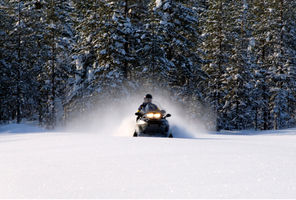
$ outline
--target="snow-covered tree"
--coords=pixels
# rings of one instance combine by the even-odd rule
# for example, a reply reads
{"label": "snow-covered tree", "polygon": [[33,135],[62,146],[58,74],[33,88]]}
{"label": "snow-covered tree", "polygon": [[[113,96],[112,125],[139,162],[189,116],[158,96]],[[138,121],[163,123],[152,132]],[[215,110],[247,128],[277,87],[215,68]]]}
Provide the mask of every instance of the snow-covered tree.
{"label": "snow-covered tree", "polygon": [[204,16],[203,25],[202,23],[203,31],[203,35],[204,39],[202,48],[205,53],[206,64],[203,65],[203,69],[209,76],[207,82],[207,86],[204,91],[206,98],[206,100],[214,109],[216,117],[216,129],[219,130],[222,128],[225,121],[223,121],[223,116],[221,116],[221,110],[225,104],[223,99],[226,91],[222,90],[223,85],[222,81],[223,81],[222,76],[227,66],[227,61],[229,56],[225,52],[227,47],[228,41],[226,36],[226,32],[225,27],[226,27],[225,20],[226,16],[225,9],[227,6],[224,1],[220,0],[216,1],[208,1],[208,7]]}
{"label": "snow-covered tree", "polygon": [[75,6],[80,14],[77,18],[77,24],[76,29],[78,41],[73,55],[76,61],[76,79],[70,92],[70,98],[67,99],[71,108],[75,103],[76,110],[85,110],[88,106],[85,102],[90,101],[95,102],[109,95],[110,96],[118,95],[128,86],[135,60],[134,40],[135,30],[132,23],[129,12],[133,1],[106,1],[99,0],[95,1],[75,2]]}
{"label": "snow-covered tree", "polygon": [[5,122],[13,120],[19,122],[23,119],[37,120],[48,127],[54,127],[57,121],[66,120],[75,111],[86,112],[99,102],[107,98],[116,101],[119,96],[126,95],[142,86],[151,89],[153,93],[156,87],[166,88],[171,94],[173,99],[183,103],[187,114],[193,118],[212,117],[203,113],[203,105],[214,110],[216,129],[277,129],[296,125],[296,5],[295,1],[279,0],[242,0],[238,1],[176,0],[100,0],[91,1],[57,0],[1,0],[0,5],[0,104],[0,121]]}
{"label": "snow-covered tree", "polygon": [[249,6],[246,1],[233,1],[230,5],[226,7],[224,11],[228,13],[223,20],[226,24],[224,28],[227,31],[226,36],[228,38],[227,47],[224,52],[229,56],[227,63],[227,67],[222,75],[223,81],[222,90],[226,91],[224,98],[225,103],[222,109],[223,117],[225,121],[224,128],[231,129],[240,129],[251,128],[253,125],[252,120],[252,105],[250,101],[251,97],[251,92],[254,84],[253,80],[254,78],[251,72],[251,63],[247,50],[250,34],[249,36],[250,29],[248,21],[249,14]]}
{"label": "snow-covered tree", "polygon": [[[198,107],[198,102],[203,100],[201,91],[206,75],[201,69],[202,60],[200,57],[201,51],[198,51],[198,47],[196,44],[202,40],[198,30],[198,14],[196,10],[188,5],[188,1],[180,1],[166,0],[164,1],[156,1],[155,8],[156,12],[155,16],[158,22],[157,27],[157,34],[162,40],[161,48],[164,49],[165,57],[164,68],[161,72],[163,81],[167,81],[172,90],[173,93],[183,99],[186,104],[193,102],[194,105],[190,105],[190,106],[194,112],[198,112],[198,108],[193,108],[194,106]],[[198,117],[201,113],[195,113]]]}

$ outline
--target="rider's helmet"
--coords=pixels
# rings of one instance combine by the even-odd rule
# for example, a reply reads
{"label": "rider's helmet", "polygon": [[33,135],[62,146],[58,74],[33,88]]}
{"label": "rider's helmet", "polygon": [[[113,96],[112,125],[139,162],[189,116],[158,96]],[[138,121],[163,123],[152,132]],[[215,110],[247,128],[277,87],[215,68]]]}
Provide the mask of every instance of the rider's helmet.
{"label": "rider's helmet", "polygon": [[152,95],[150,94],[146,94],[144,98],[144,102],[147,103],[151,103],[152,101]]}

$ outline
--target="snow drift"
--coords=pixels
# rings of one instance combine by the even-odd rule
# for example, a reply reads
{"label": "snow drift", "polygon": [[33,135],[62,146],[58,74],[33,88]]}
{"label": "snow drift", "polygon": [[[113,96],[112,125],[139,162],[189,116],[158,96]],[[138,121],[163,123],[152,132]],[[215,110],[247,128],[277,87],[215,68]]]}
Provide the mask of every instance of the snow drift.
{"label": "snow drift", "polygon": [[118,198],[296,198],[296,173],[295,169],[296,163],[296,144],[295,130],[287,131],[288,134],[264,135],[247,136],[225,135],[199,135],[199,139],[142,138],[105,136],[102,131],[97,131],[101,134],[94,134],[87,132],[76,133],[52,132],[47,132],[28,134],[30,127],[26,126],[25,134],[16,134],[8,129],[15,129],[15,125],[9,125],[4,128],[8,134],[0,134],[0,198]]}

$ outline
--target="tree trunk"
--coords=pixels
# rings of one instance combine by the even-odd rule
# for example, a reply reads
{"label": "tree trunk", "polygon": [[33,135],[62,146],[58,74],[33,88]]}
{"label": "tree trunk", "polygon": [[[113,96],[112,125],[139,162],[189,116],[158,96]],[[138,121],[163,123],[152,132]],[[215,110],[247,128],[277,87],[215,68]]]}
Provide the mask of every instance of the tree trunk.
{"label": "tree trunk", "polygon": [[[51,80],[52,84],[51,93],[51,127],[54,128],[56,120],[55,117],[56,113],[55,112],[55,101],[56,93],[55,88],[56,90],[55,81],[55,75],[56,77],[55,70],[55,28],[53,25],[52,30],[52,56],[51,75]],[[52,0],[52,13],[54,17],[54,11],[55,5],[54,0]],[[54,21],[52,18],[52,22],[54,25]]]}
{"label": "tree trunk", "polygon": [[[124,49],[126,53],[126,56],[129,57],[129,38],[127,34],[125,34],[125,38]],[[127,79],[128,79],[128,70],[129,62],[125,57],[124,62],[124,70],[123,68],[124,78]],[[125,19],[129,18],[128,17],[128,0],[125,0]]]}
{"label": "tree trunk", "polygon": [[21,1],[19,0],[18,5],[18,22],[19,26],[18,35],[18,66],[16,72],[17,70],[17,106],[16,111],[17,123],[20,123],[21,121],[21,91],[20,87],[21,77],[21,73],[20,71],[22,66],[21,61],[22,63],[21,56],[21,28],[20,30],[21,22],[21,10],[20,3]]}
{"label": "tree trunk", "polygon": [[[221,75],[222,73],[222,53],[223,49],[222,48],[222,25],[223,21],[222,19],[223,9],[223,5],[221,0],[219,6],[219,7],[221,14],[219,20],[219,40],[219,48],[218,65],[218,74]],[[219,106],[221,95],[220,97],[220,92],[215,92],[215,96],[216,108],[215,108],[217,116],[216,117],[216,131],[220,131],[219,118],[220,115],[219,110]],[[216,85],[217,85],[216,91],[220,91],[220,86],[221,88],[220,81],[220,80],[217,76],[217,81]]]}

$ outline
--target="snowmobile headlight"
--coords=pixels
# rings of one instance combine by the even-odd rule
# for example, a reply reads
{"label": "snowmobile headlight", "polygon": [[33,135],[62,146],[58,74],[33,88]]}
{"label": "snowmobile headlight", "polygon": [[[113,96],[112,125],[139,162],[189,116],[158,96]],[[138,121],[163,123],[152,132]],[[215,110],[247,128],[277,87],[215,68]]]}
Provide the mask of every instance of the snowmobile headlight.
{"label": "snowmobile headlight", "polygon": [[161,118],[161,114],[159,113],[155,113],[154,116],[154,118],[158,119]]}
{"label": "snowmobile headlight", "polygon": [[147,118],[154,118],[154,114],[152,113],[148,113],[146,114]]}

